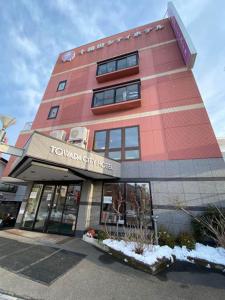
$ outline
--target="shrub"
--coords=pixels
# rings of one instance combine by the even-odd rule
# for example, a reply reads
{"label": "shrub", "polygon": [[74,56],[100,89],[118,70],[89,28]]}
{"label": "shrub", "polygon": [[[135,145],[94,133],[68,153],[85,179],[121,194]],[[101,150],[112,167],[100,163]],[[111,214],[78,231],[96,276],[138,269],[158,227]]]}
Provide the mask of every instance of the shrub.
{"label": "shrub", "polygon": [[144,247],[145,248],[143,243],[139,242],[138,242],[136,243],[135,244],[134,251],[137,255],[138,254],[142,255],[144,251]]}
{"label": "shrub", "polygon": [[200,242],[207,243],[215,243],[220,246],[224,248],[225,248],[225,208],[209,207],[207,211],[202,215],[197,217],[194,216],[189,212],[183,209],[185,212],[192,216],[193,220],[192,221],[192,226],[194,234],[195,239]]}
{"label": "shrub", "polygon": [[192,234],[187,232],[183,232],[185,233],[182,233],[178,236],[177,241],[180,246],[186,246],[187,248],[187,249],[191,250],[195,249],[195,240]]}
{"label": "shrub", "polygon": [[172,248],[174,248],[175,244],[175,236],[167,231],[166,229],[162,228],[159,231],[159,245],[161,246],[166,245]]}
{"label": "shrub", "polygon": [[107,239],[108,238],[109,238],[107,233],[106,232],[102,230],[98,230],[97,235],[97,239],[102,241],[103,240]]}

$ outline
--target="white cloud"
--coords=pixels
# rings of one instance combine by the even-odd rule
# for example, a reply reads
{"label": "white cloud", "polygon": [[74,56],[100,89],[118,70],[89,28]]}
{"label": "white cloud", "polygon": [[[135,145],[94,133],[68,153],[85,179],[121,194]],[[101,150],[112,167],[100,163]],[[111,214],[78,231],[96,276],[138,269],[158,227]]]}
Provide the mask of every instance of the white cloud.
{"label": "white cloud", "polygon": [[40,51],[36,44],[29,38],[24,34],[23,29],[21,26],[20,30],[11,29],[10,33],[10,37],[14,45],[14,46],[17,50],[17,51],[26,56],[28,56],[32,58],[34,58],[41,53],[40,52]]}
{"label": "white cloud", "polygon": [[185,25],[185,26],[189,26],[192,23],[197,19],[199,18],[199,17],[207,7],[207,5],[212,1],[208,0],[187,0],[189,1],[178,0],[174,1],[174,2],[179,14],[180,14]]}

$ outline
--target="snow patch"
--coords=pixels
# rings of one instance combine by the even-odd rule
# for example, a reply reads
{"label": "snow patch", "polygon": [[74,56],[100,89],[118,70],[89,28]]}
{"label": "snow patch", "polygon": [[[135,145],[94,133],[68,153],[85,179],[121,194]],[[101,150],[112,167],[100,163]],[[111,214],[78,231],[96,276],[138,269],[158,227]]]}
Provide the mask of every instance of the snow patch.
{"label": "snow patch", "polygon": [[166,258],[173,261],[173,254],[177,260],[186,261],[194,263],[194,259],[200,259],[205,260],[212,263],[223,265],[225,266],[225,249],[220,247],[216,248],[208,246],[203,245],[197,242],[194,250],[188,250],[185,245],[184,247],[175,246],[173,250],[167,246],[145,245],[143,254],[135,254],[135,242],[126,242],[122,240],[115,240],[107,239],[102,242],[109,247],[121,252],[130,257],[132,257],[139,261],[140,261],[148,265],[152,265],[162,258]]}

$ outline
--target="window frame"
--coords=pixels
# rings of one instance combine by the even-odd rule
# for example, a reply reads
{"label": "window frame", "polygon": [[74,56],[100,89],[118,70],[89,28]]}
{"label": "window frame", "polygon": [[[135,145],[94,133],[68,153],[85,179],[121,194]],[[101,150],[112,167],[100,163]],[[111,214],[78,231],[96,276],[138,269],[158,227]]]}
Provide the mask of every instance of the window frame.
{"label": "window frame", "polygon": [[[47,119],[56,119],[58,114],[59,109],[59,105],[55,106],[52,106],[49,111]],[[51,117],[51,113],[53,109],[57,109],[56,114],[55,116]]]}
{"label": "window frame", "polygon": [[[106,129],[98,130],[94,131],[94,137],[92,151],[96,152],[97,154],[102,153],[104,153],[103,157],[105,157],[113,160],[115,159],[109,157],[109,152],[115,152],[120,151],[121,153],[121,159],[119,160],[114,160],[117,161],[117,162],[124,161],[137,161],[141,160],[141,148],[140,133],[140,129],[139,125],[134,125],[136,126],[131,125],[133,126],[121,127]],[[138,146],[126,147],[125,144],[125,132],[127,128],[137,128],[138,138]],[[121,129],[121,147],[113,148],[109,148],[110,142],[110,131],[116,130],[117,129]],[[98,132],[102,132],[105,131],[106,133],[105,145],[105,149],[95,149],[96,133]],[[139,152],[139,157],[134,159],[125,159],[125,152],[130,150],[138,150]]]}
{"label": "window frame", "polygon": [[124,190],[125,204],[124,223],[125,224],[118,224],[119,227],[123,227],[123,226],[127,227],[126,217],[127,199],[127,184],[132,183],[136,184],[135,185],[135,191],[137,188],[137,184],[140,183],[148,184],[149,189],[150,205],[150,215],[151,219],[150,226],[148,226],[149,229],[153,229],[154,228],[153,217],[152,219],[153,213],[153,206],[152,197],[151,186],[151,182],[143,178],[143,180],[139,179],[140,180],[131,180],[111,181],[107,180],[103,182],[102,186],[101,201],[100,211],[99,222],[100,225],[104,225],[105,224],[111,226],[117,226],[117,223],[113,223],[105,222],[102,221],[102,214],[103,208],[104,202],[103,204],[104,194],[104,185],[107,184],[124,184]]}
{"label": "window frame", "polygon": [[[126,103],[130,101],[134,101],[140,99],[141,97],[141,82],[140,80],[137,80],[128,82],[118,85],[114,85],[109,87],[98,89],[93,90],[93,92],[91,108],[97,108],[109,105],[119,104],[122,103]],[[136,84],[138,85],[138,90],[137,88],[138,93],[137,98],[131,99],[127,98],[126,100],[118,101],[117,103],[116,98],[116,90],[123,87],[126,87]],[[108,90],[113,90],[113,94],[114,94],[112,103],[108,103],[97,106],[95,104],[95,96],[97,93],[101,93],[106,91]],[[104,99],[103,100],[104,102]]]}
{"label": "window frame", "polygon": [[[60,81],[58,84],[56,92],[57,90],[57,92],[60,91],[64,91],[66,87],[67,84],[67,80],[62,80],[64,81]],[[60,84],[61,84],[64,83],[64,88],[63,89],[59,89]]]}
{"label": "window frame", "polygon": [[[135,67],[139,65],[139,56],[138,51],[136,51],[129,53],[125,54],[112,58],[102,61],[98,62],[97,65],[96,73],[96,77],[99,76],[103,76],[107,74],[113,73],[114,72],[118,72],[126,69]],[[125,58],[132,56],[135,55],[136,55],[136,64],[132,66],[127,66],[123,68],[119,69],[118,68],[118,61]],[[112,62],[114,62],[115,60],[115,69],[114,71],[106,72],[102,74],[98,74],[99,72],[99,66]],[[107,67],[106,68],[107,70]]]}

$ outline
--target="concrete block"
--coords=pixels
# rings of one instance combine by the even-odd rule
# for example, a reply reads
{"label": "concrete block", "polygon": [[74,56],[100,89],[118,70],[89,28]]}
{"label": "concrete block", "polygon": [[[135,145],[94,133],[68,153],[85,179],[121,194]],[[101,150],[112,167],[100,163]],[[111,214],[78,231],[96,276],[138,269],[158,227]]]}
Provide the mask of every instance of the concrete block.
{"label": "concrete block", "polygon": [[195,171],[197,177],[211,177],[213,176],[212,173],[209,163],[209,160],[207,159],[196,159],[192,161],[194,162],[193,163]]}
{"label": "concrete block", "polygon": [[201,194],[193,193],[187,193],[189,194],[185,194],[185,205],[188,206],[201,206],[203,204],[201,196]]}
{"label": "concrete block", "polygon": [[166,181],[152,181],[151,185],[152,189],[152,192],[163,193],[168,193],[168,182]]}
{"label": "concrete block", "polygon": [[153,205],[169,205],[169,198],[167,193],[153,193],[152,196],[152,201]]}
{"label": "concrete block", "polygon": [[179,162],[178,160],[179,168],[180,177],[196,177],[196,174],[194,166],[193,160],[180,160]]}
{"label": "concrete block", "polygon": [[214,181],[201,181],[199,182],[198,182],[200,193],[208,193],[212,194],[213,193],[217,193],[216,184]]}
{"label": "concrete block", "polygon": [[165,167],[166,177],[170,178],[173,177],[180,177],[180,173],[179,162],[175,160],[171,160],[173,161],[165,161]]}
{"label": "concrete block", "polygon": [[223,159],[221,158],[215,158],[213,159],[208,159],[208,161],[210,168],[212,172],[212,176],[215,177],[225,177],[225,163]]}
{"label": "concrete block", "polygon": [[201,197],[203,205],[207,207],[208,206],[213,205],[218,206],[220,202],[220,199],[218,194],[213,193],[209,194],[211,193],[201,193]]}
{"label": "concrete block", "polygon": [[167,184],[168,188],[168,192],[171,193],[184,193],[184,190],[182,181],[168,181]]}
{"label": "concrete block", "polygon": [[138,162],[123,162],[121,165],[121,177],[124,178],[139,178],[140,176],[139,171],[139,167]]}
{"label": "concrete block", "polygon": [[225,193],[225,180],[223,181],[217,181],[215,182],[216,186],[216,189],[218,193]]}
{"label": "concrete block", "polygon": [[165,178],[166,177],[165,162],[166,161],[155,161],[152,163],[152,167],[153,177],[161,177]]}
{"label": "concrete block", "polygon": [[183,186],[184,192],[185,194],[190,193],[195,193],[199,194],[200,192],[198,182],[194,181],[183,181]]}

